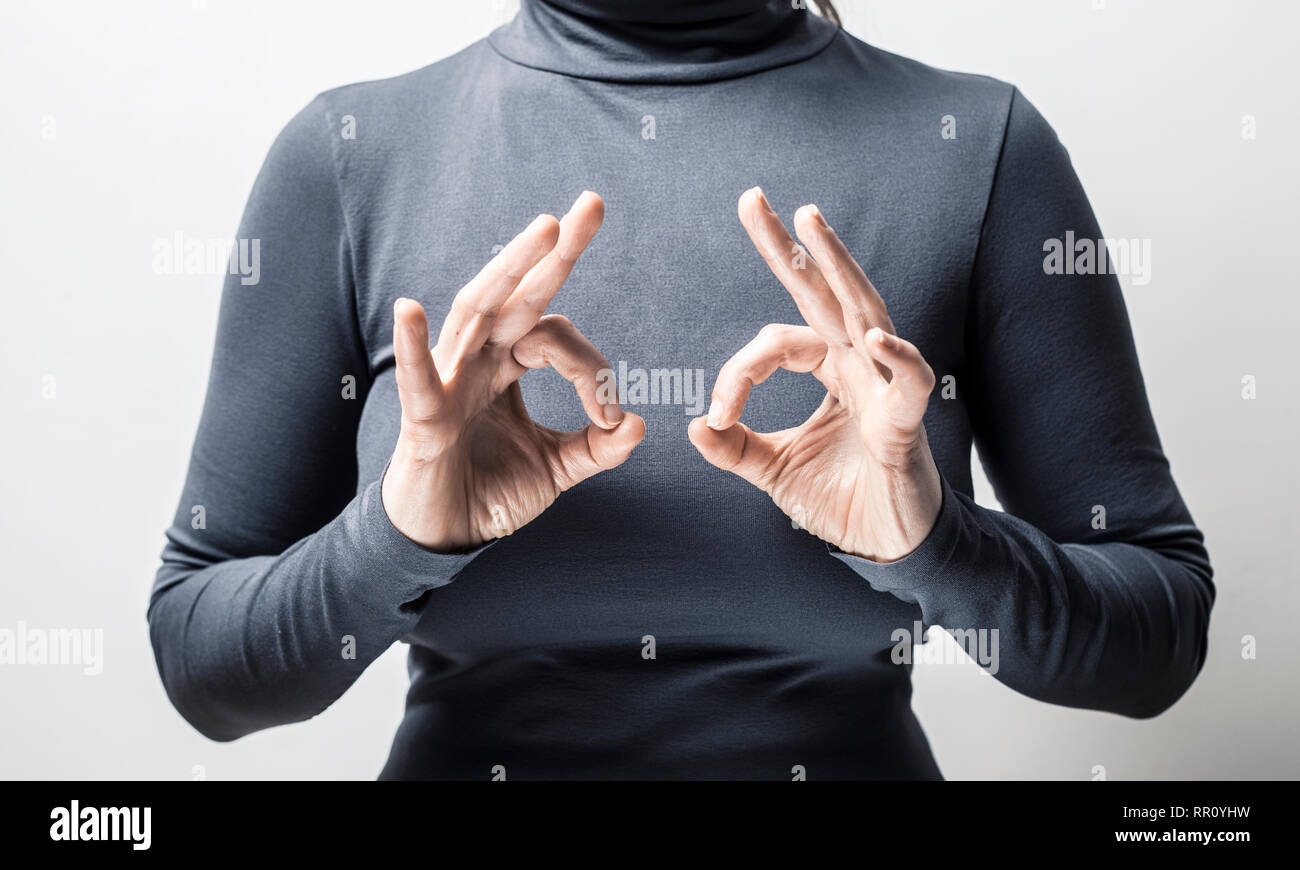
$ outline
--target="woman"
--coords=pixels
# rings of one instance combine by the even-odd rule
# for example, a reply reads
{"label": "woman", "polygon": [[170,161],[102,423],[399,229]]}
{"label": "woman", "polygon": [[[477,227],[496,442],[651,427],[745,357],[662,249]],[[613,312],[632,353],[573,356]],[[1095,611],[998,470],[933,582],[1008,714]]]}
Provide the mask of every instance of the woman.
{"label": "woman", "polygon": [[[940,774],[910,707],[910,657],[898,653],[916,623],[958,630],[974,655],[996,642],[997,680],[1043,701],[1149,718],[1171,706],[1201,669],[1214,590],[1202,538],[1175,488],[1151,418],[1117,279],[1101,269],[1045,269],[1050,239],[1103,237],[1054,131],[1015,88],[987,78],[941,72],[871,47],[786,1],[526,0],[514,21],[456,55],[411,74],[321,94],[280,134],[254,187],[239,236],[261,239],[261,283],[226,286],[206,407],[148,615],[162,680],[176,708],[206,736],[222,741],[320,713],[396,640],[410,643],[411,690],[383,778],[937,778]],[[655,403],[611,388],[610,371],[714,372],[710,411],[691,421],[667,377]],[[970,500],[972,442],[1007,514]],[[543,214],[586,189],[560,221]],[[432,350],[425,311],[439,324]]]}

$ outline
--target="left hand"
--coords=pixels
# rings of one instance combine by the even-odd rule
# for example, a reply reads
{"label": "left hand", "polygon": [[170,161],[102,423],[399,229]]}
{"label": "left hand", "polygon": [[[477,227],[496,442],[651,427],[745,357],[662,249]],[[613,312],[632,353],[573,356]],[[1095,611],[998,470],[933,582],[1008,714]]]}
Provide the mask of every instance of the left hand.
{"label": "left hand", "polygon": [[[916,347],[896,335],[884,301],[814,205],[803,206],[795,213],[795,229],[809,252],[796,260],[797,246],[759,188],[755,188],[740,196],[739,216],[760,254],[794,299],[807,325],[770,324],[723,366],[716,381],[709,414],[690,423],[689,438],[707,461],[758,486],[800,526],[844,551],[880,562],[897,561],[918,548],[935,524],[943,499],[940,478],[930,451],[922,421],[936,377]],[[757,433],[739,421],[752,386],[766,379],[779,368],[810,373],[827,388],[826,398],[809,419],[797,427],[773,433]]]}

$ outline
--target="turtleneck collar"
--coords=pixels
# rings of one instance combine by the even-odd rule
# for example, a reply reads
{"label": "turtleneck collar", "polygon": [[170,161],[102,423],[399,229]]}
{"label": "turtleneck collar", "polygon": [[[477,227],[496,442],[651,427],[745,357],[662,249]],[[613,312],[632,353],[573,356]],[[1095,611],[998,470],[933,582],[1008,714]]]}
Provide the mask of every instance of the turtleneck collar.
{"label": "turtleneck collar", "polygon": [[822,50],[835,36],[839,29],[805,9],[797,9],[787,0],[534,0],[522,0],[517,17],[488,36],[490,45],[506,58],[524,66],[594,80],[635,83],[692,83],[732,78],[804,60]]}

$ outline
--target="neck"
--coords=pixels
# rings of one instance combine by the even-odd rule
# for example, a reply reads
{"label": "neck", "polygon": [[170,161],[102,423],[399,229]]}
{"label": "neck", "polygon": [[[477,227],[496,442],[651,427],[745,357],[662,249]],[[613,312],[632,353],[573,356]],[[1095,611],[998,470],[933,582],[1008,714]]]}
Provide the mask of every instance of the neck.
{"label": "neck", "polygon": [[676,83],[711,81],[741,76],[801,61],[823,49],[838,32],[835,26],[804,9],[795,9],[789,0],[701,0],[693,3],[682,0],[521,0],[520,14],[489,37],[491,45],[506,58],[526,66],[571,76],[615,82]]}

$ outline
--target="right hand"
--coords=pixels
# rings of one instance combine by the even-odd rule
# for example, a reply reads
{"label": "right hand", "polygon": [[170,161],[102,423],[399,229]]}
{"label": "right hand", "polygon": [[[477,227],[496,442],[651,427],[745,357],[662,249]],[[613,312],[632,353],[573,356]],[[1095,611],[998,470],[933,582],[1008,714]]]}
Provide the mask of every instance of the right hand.
{"label": "right hand", "polygon": [[[542,214],[457,293],[432,351],[425,312],[418,302],[403,298],[394,305],[394,355],[402,416],[399,438],[382,484],[382,501],[391,522],[406,537],[431,550],[446,552],[467,549],[514,532],[540,514],[564,491],[599,472],[619,466],[644,437],[644,421],[636,415],[622,411],[616,396],[598,395],[597,373],[610,367],[603,354],[564,317],[543,313],[603,220],[603,202],[595,193],[584,192],[561,221]],[[581,430],[567,433],[540,426],[529,418],[517,381],[527,370],[551,366],[572,383],[592,423]]]}

